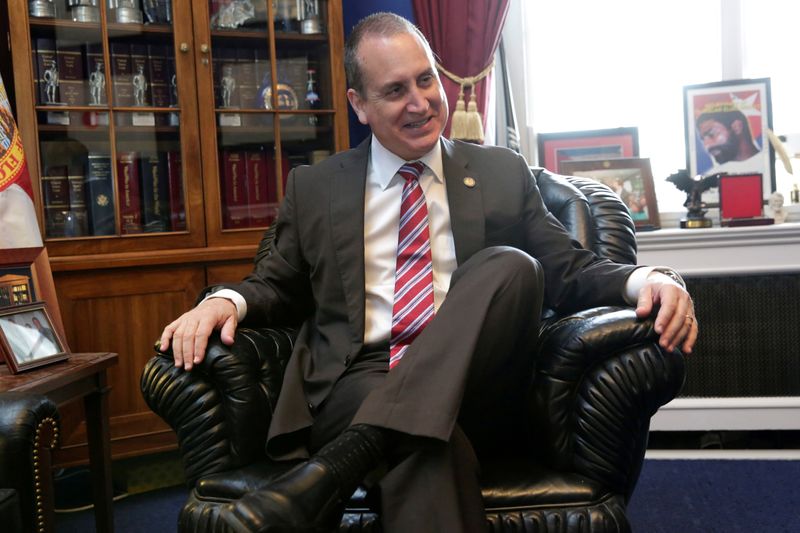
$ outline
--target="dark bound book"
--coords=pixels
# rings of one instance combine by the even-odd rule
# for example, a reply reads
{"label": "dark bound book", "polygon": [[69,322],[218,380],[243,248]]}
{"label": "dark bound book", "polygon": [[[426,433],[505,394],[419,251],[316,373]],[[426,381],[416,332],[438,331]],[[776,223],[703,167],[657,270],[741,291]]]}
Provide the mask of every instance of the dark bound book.
{"label": "dark bound book", "polygon": [[269,215],[269,207],[267,197],[267,188],[268,180],[267,161],[264,152],[260,150],[258,151],[253,150],[245,152],[247,177],[246,178],[247,202],[249,210],[249,227],[267,227],[271,221]]}
{"label": "dark bound book", "polygon": [[117,188],[119,200],[120,228],[121,234],[133,234],[142,232],[142,216],[140,186],[139,159],[137,152],[118,152],[117,169]]}
{"label": "dark bound book", "polygon": [[165,152],[157,153],[142,153],[140,159],[141,196],[142,212],[142,227],[144,232],[164,232],[170,230],[169,196],[167,161]]}
{"label": "dark bound book", "polygon": [[221,152],[222,177],[223,223],[223,229],[232,229],[248,227],[249,217],[247,198],[245,159],[242,152],[225,150]]}
{"label": "dark bound book", "polygon": [[[255,49],[248,47],[237,49],[237,60],[235,74],[239,88],[239,101],[242,108],[249,109],[260,107],[258,95],[259,89],[259,84],[256,78]],[[248,119],[258,118],[257,115],[247,114],[244,118],[245,125],[254,121]]]}
{"label": "dark bound book", "polygon": [[85,169],[84,164],[74,164],[69,166],[68,175],[69,209],[65,226],[65,236],[70,237],[76,237],[88,235],[88,214],[86,202],[86,195],[85,186],[86,182]]}
{"label": "dark bound book", "polygon": [[167,62],[167,56],[168,48],[163,45],[157,45],[151,44],[147,46],[149,71],[148,76],[150,87],[151,101],[153,106],[167,108],[170,104],[170,79],[169,68]]}
{"label": "dark bound book", "polygon": [[167,159],[169,182],[169,194],[170,216],[171,225],[173,231],[182,231],[187,228],[186,221],[185,204],[183,187],[182,166],[181,154],[180,151],[169,151],[167,154]]}
{"label": "dark bound book", "polygon": [[66,237],[66,217],[69,210],[69,196],[68,169],[66,165],[54,165],[44,168],[42,178],[41,176],[45,222],[45,232],[48,237]]}
{"label": "dark bound book", "polygon": [[86,180],[85,184],[87,207],[89,218],[89,234],[94,235],[113,235],[115,231],[114,194],[111,158],[107,155],[89,153],[88,158]]}
{"label": "dark bound book", "polygon": [[130,44],[123,42],[112,42],[110,45],[110,51],[111,71],[114,100],[114,104],[118,106],[132,106],[134,101],[132,79],[133,70],[130,52]]}
{"label": "dark bound book", "polygon": [[[38,90],[38,104],[45,105],[49,102],[46,91],[47,83],[45,77],[45,71],[55,64],[57,68],[56,47],[55,40],[51,38],[40,37],[35,40],[34,63],[36,75],[36,83]],[[57,88],[53,98],[54,102],[59,100]]]}
{"label": "dark bound book", "polygon": [[86,77],[84,71],[84,67],[83,48],[82,44],[72,41],[61,40],[56,42],[57,52],[56,50],[59,74],[59,90],[61,100],[69,105],[76,106],[87,105],[86,86]]}

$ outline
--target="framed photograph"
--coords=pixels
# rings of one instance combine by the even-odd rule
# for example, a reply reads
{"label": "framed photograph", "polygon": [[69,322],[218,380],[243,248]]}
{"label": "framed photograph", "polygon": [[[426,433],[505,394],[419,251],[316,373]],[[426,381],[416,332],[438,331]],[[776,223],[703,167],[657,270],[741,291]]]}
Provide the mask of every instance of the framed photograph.
{"label": "framed photograph", "polygon": [[622,158],[620,159],[590,160],[581,161],[577,160],[564,161],[562,165],[563,173],[568,175],[588,177],[607,185],[616,193],[627,207],[633,219],[637,231],[645,231],[659,229],[660,221],[650,162],[649,158]]}
{"label": "framed photograph", "polygon": [[[761,79],[733,80],[684,87],[684,103],[687,168],[691,176],[725,173],[734,174],[757,173],[762,175],[762,202],[775,190],[775,161],[774,150],[769,142],[767,131],[772,129],[770,78]],[[703,201],[712,206],[719,205],[719,190],[715,188],[703,193]]]}
{"label": "framed photograph", "polygon": [[539,166],[560,174],[564,174],[561,164],[566,161],[581,160],[607,160],[615,158],[631,158],[639,156],[638,131],[637,127],[622,127],[620,128],[580,131],[545,133],[539,133],[537,142]]}
{"label": "framed photograph", "polygon": [[0,255],[0,309],[11,306],[25,305],[31,303],[43,301],[47,303],[49,312],[60,335],[64,338],[64,331],[46,249],[42,247],[3,249]]}
{"label": "framed photograph", "polygon": [[59,361],[66,360],[69,356],[65,344],[55,328],[48,312],[45,302],[34,303],[9,307],[0,310],[0,349],[12,374]]}

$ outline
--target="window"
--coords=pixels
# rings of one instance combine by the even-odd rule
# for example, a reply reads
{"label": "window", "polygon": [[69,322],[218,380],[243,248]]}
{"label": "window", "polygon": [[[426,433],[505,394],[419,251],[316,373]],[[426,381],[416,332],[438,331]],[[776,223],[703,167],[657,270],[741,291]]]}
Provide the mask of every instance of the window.
{"label": "window", "polygon": [[[686,167],[683,100],[683,86],[744,77],[771,77],[774,130],[781,135],[800,130],[800,103],[794,94],[800,80],[800,69],[794,65],[794,23],[800,19],[800,5],[773,0],[675,0],[671,2],[643,2],[635,0],[573,0],[529,2],[522,0],[527,80],[526,122],[533,133],[638,126],[640,157],[650,157],[661,211],[681,211],[686,196],[665,180],[668,175]],[[779,190],[789,192],[788,178],[783,182],[778,168]]]}

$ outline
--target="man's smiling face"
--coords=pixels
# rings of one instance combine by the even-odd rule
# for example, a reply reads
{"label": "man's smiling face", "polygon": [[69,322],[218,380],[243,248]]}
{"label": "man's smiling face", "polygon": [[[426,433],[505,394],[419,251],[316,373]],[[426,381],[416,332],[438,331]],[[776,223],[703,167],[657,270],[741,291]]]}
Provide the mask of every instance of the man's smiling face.
{"label": "man's smiling face", "polygon": [[349,88],[348,98],[361,123],[369,125],[373,133],[385,148],[405,160],[417,160],[434,147],[446,124],[448,116],[447,102],[431,55],[418,36],[408,33],[399,33],[391,36],[367,35],[358,46],[357,54],[364,82],[362,93]]}

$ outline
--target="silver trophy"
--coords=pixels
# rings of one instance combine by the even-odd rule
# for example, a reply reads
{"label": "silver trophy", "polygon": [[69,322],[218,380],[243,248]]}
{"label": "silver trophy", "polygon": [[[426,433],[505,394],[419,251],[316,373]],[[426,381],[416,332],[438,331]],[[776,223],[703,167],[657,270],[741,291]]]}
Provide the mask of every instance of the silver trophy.
{"label": "silver trophy", "polygon": [[89,74],[90,99],[91,99],[90,105],[95,106],[104,105],[106,84],[105,75],[102,62],[98,61],[95,65],[95,70]]}
{"label": "silver trophy", "polygon": [[130,23],[143,24],[143,16],[139,6],[139,0],[108,0],[108,8],[109,8],[112,21],[120,23]]}
{"label": "silver trophy", "polygon": [[72,20],[76,22],[100,22],[99,0],[67,0],[67,4]]}
{"label": "silver trophy", "polygon": [[51,0],[33,0],[28,2],[29,8],[29,14],[31,17],[44,18],[55,18],[56,14],[56,10],[54,2]]}
{"label": "silver trophy", "polygon": [[55,60],[52,60],[46,67],[42,74],[42,78],[45,85],[45,89],[46,105],[64,105],[64,103],[58,101],[59,79],[59,73],[57,64]]}
{"label": "silver trophy", "polygon": [[301,11],[301,23],[300,30],[302,34],[317,34],[322,33],[322,20],[319,7],[319,0],[302,0]]}

